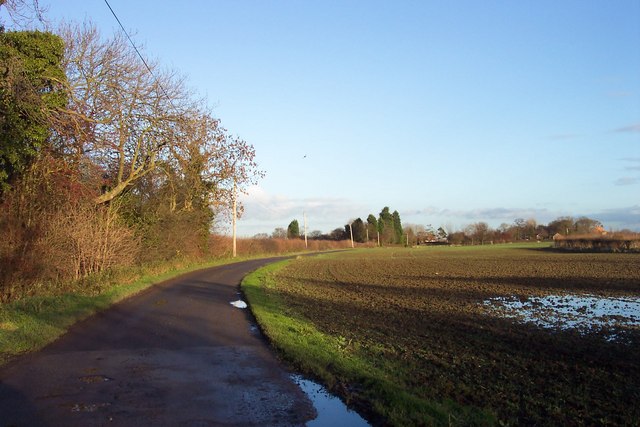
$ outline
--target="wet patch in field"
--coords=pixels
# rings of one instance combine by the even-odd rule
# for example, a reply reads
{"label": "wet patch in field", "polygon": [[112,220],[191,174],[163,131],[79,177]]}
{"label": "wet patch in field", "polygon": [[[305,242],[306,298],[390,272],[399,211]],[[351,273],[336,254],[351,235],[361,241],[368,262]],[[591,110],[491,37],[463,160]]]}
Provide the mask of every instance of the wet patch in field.
{"label": "wet patch in field", "polygon": [[498,297],[489,299],[483,303],[492,312],[508,318],[514,318],[526,323],[532,323],[542,328],[567,330],[575,329],[584,334],[591,332],[604,332],[608,340],[618,340],[622,331],[640,328],[640,297],[626,297],[622,298],[602,297],[591,295],[549,295],[542,297],[532,296],[524,299],[517,297]]}
{"label": "wet patch in field", "polygon": [[346,425],[355,427],[362,426],[370,426],[357,412],[351,410],[338,398],[332,395],[322,386],[312,381],[305,379],[298,375],[292,375],[293,381],[302,389],[312,402],[318,414],[316,418],[306,423],[307,427],[332,427],[342,425]]}

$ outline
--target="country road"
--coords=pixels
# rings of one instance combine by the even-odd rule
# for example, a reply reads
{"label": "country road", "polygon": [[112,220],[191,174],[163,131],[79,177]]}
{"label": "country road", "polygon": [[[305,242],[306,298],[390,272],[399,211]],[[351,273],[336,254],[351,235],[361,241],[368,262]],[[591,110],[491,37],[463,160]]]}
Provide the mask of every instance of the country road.
{"label": "country road", "polygon": [[313,405],[278,361],[261,335],[252,324],[250,312],[231,306],[230,302],[238,299],[239,283],[247,273],[275,259],[249,261],[193,272],[155,286],[76,325],[65,335],[39,352],[27,355],[0,369],[0,426],[162,426],[258,425],[289,426],[302,425],[316,416]]}

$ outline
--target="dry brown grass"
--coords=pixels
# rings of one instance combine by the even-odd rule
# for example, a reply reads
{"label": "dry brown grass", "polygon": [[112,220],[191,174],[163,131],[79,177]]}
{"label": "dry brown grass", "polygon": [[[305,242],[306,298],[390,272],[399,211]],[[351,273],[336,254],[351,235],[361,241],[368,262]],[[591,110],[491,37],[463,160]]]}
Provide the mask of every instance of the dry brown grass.
{"label": "dry brown grass", "polygon": [[554,248],[570,251],[601,252],[640,252],[640,233],[612,233],[601,235],[576,235],[564,236],[558,235],[554,237]]}
{"label": "dry brown grass", "polygon": [[[305,248],[305,243],[303,239],[280,239],[268,238],[264,239],[246,238],[241,238],[237,240],[237,254],[242,257],[264,255],[276,255],[300,252],[311,252],[351,248],[351,242],[348,240],[339,241],[323,240],[308,240],[308,244]],[[210,236],[210,254],[214,257],[223,257],[230,256],[232,251],[232,240],[231,236],[215,235]],[[361,244],[355,243],[356,247],[367,247],[367,244]]]}

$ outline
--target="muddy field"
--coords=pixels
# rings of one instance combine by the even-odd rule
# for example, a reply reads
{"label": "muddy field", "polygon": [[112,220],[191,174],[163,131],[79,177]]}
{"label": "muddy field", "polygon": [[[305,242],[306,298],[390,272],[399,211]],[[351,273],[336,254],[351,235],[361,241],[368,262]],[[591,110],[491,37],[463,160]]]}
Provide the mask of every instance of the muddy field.
{"label": "muddy field", "polygon": [[[503,423],[514,425],[637,425],[640,421],[640,335],[638,313],[597,314],[606,321],[590,327],[577,328],[554,322],[544,325],[532,321],[525,315],[509,315],[498,302],[517,301],[539,307],[545,296],[588,295],[592,306],[596,300],[635,301],[640,297],[640,254],[587,254],[561,253],[533,245],[529,247],[513,247],[378,249],[295,260],[277,275],[278,291],[294,311],[309,319],[326,333],[343,337],[346,346],[375,360],[415,396],[437,402],[451,400],[459,404],[488,409]],[[543,307],[542,316],[553,317],[554,307]],[[560,297],[550,304],[562,308],[569,304]],[[585,315],[587,307],[576,310]]]}

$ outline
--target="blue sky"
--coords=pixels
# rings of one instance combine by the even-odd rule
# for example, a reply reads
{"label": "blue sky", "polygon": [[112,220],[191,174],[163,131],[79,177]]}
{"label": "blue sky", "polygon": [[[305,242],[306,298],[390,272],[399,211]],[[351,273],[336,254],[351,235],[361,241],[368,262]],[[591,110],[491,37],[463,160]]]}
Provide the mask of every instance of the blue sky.
{"label": "blue sky", "polygon": [[[306,212],[309,229],[327,232],[354,218],[378,213],[385,205],[400,212],[403,222],[456,229],[481,220],[495,226],[522,216],[546,223],[562,215],[587,216],[600,220],[608,228],[640,228],[640,1],[313,1],[138,1],[108,0],[127,29],[135,33],[135,43],[145,46],[145,54],[184,74],[195,91],[206,97],[225,127],[255,146],[258,162],[267,175],[244,199],[245,213],[238,225],[239,234],[248,236],[286,226]],[[108,36],[118,26],[103,0],[40,1],[49,7],[49,19],[92,20]]]}

